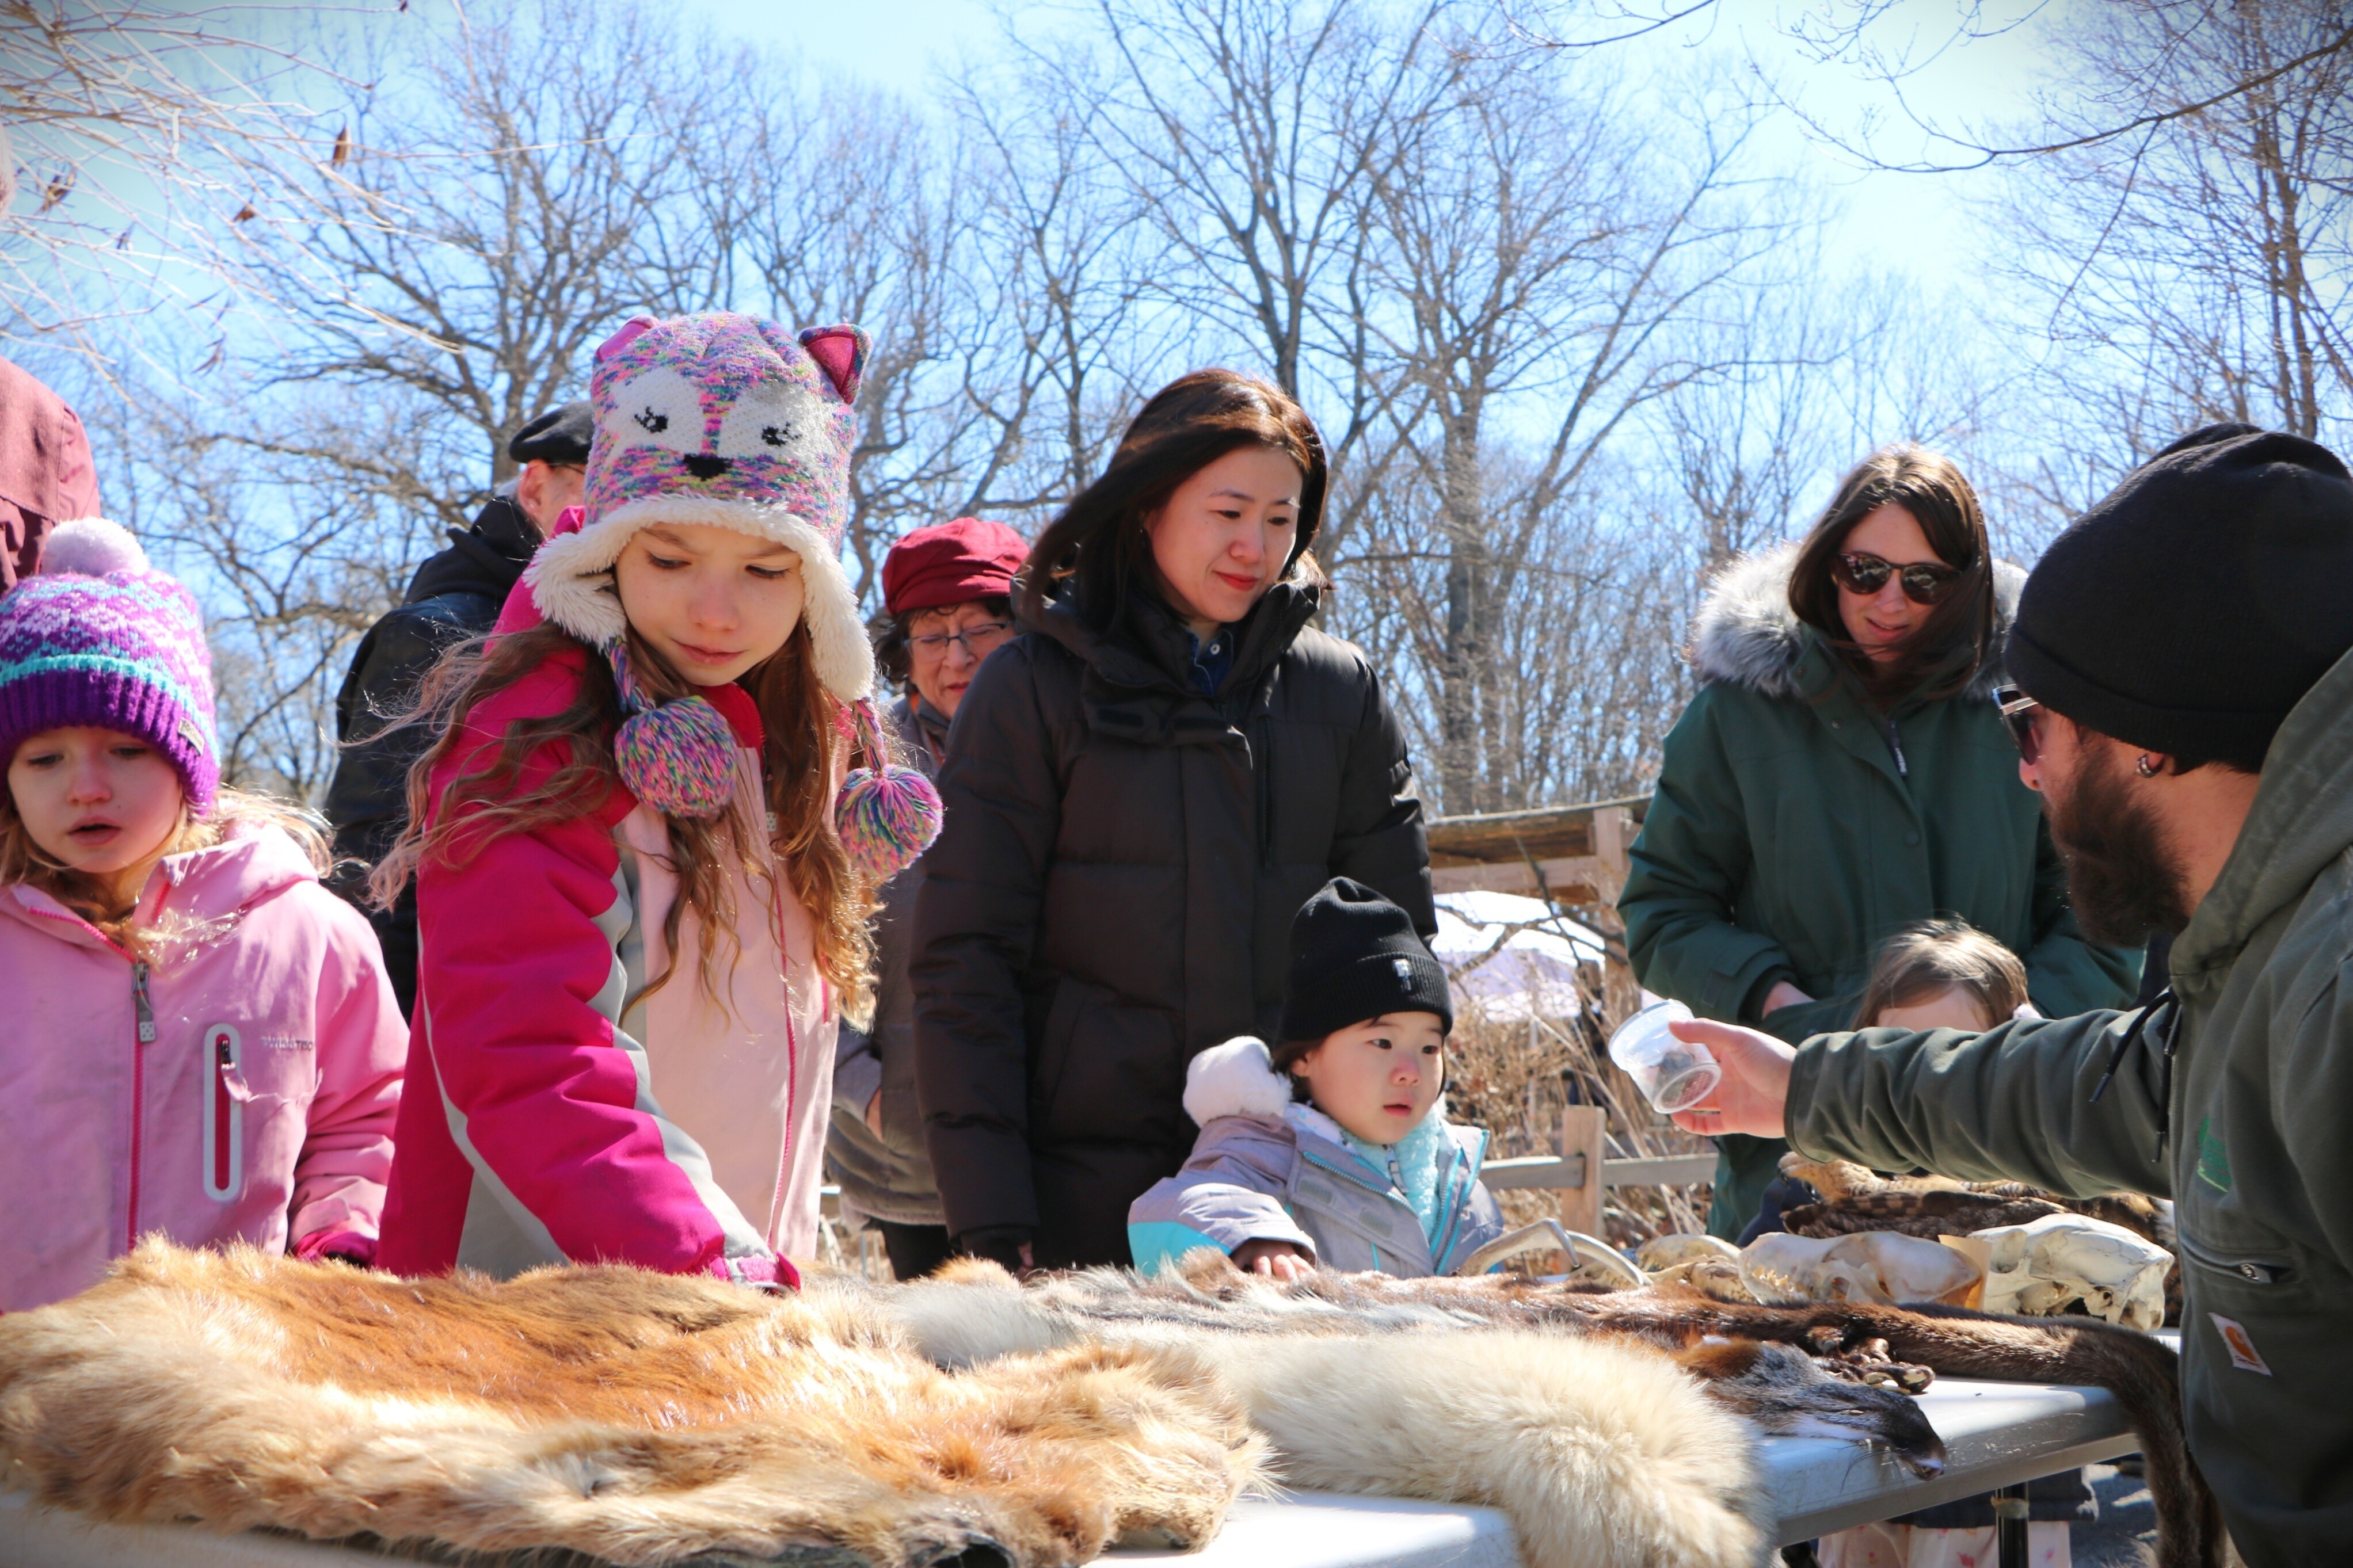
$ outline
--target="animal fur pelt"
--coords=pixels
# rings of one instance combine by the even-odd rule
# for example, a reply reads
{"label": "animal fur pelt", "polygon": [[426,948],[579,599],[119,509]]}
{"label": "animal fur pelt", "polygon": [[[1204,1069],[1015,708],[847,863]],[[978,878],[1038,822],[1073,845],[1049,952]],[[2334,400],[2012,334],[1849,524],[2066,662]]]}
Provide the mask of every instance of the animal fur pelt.
{"label": "animal fur pelt", "polygon": [[[1821,1197],[1821,1204],[1792,1207],[1784,1216],[1792,1233],[1822,1237],[1867,1229],[1896,1229],[1915,1235],[1967,1234],[1951,1229],[1951,1218],[1995,1215],[1971,1229],[2027,1223],[2052,1213],[2073,1212],[2122,1226],[2169,1250],[2175,1250],[2174,1232],[2168,1209],[2142,1194],[2116,1193],[2079,1199],[2056,1195],[2014,1182],[1967,1182],[1938,1176],[1881,1176],[1852,1161],[1811,1162],[1791,1153],[1780,1161],[1781,1173],[1810,1184]],[[1939,1215],[1946,1227],[1937,1233],[1912,1227]]]}
{"label": "animal fur pelt", "polygon": [[543,1268],[501,1284],[474,1274],[416,1282],[239,1249],[225,1254],[182,1251],[151,1240],[80,1297],[0,1320],[0,1478],[48,1501],[117,1521],[192,1521],[224,1532],[267,1525],[322,1539],[357,1535],[481,1552],[562,1548],[615,1564],[775,1563],[821,1568],[1078,1564],[1130,1533],[1195,1545],[1215,1533],[1233,1496],[1260,1477],[1265,1452],[1227,1386],[1180,1351],[1148,1352],[1088,1343],[949,1374],[915,1354],[889,1326],[843,1295],[765,1296],[723,1282],[609,1268]]}
{"label": "animal fur pelt", "polygon": [[1685,1292],[1602,1293],[1525,1283],[1318,1276],[1292,1286],[1245,1278],[1211,1252],[1155,1281],[1109,1269],[1018,1285],[991,1265],[963,1265],[940,1280],[894,1288],[821,1275],[797,1298],[616,1268],[546,1268],[500,1285],[474,1276],[415,1282],[242,1252],[195,1255],[151,1242],[74,1300],[0,1320],[0,1460],[8,1484],[107,1518],[372,1537],[478,1552],[559,1547],[623,1564],[776,1563],[824,1567],[1078,1563],[1122,1538],[1200,1543],[1242,1487],[1263,1481],[1500,1505],[1513,1517],[1528,1568],[1764,1564],[1774,1536],[1748,1442],[1755,1428],[1877,1436],[1926,1468],[1937,1456],[1917,1409],[1886,1389],[1830,1378],[1803,1352],[1883,1364],[1887,1353],[1947,1372],[2099,1383],[2118,1390],[2143,1433],[2171,1568],[2206,1568],[2220,1531],[2181,1448],[2168,1361],[2160,1346],[2104,1325],[1863,1308],[1736,1309]]}
{"label": "animal fur pelt", "polygon": [[558,1547],[623,1564],[776,1563],[824,1567],[1082,1563],[1122,1538],[1199,1544],[1242,1487],[1262,1479],[1504,1506],[1516,1522],[1528,1568],[1757,1568],[1770,1559],[1774,1523],[1754,1471],[1751,1428],[1672,1358],[1633,1340],[1482,1324],[1467,1312],[1410,1342],[1373,1323],[1312,1335],[1256,1331],[1238,1308],[1217,1332],[1112,1325],[1060,1308],[1081,1286],[1023,1291],[1000,1271],[965,1275],[962,1293],[816,1278],[800,1296],[764,1297],[724,1284],[607,1268],[544,1268],[501,1284],[475,1276],[412,1281],[262,1255],[190,1253],[151,1242],[73,1300],[0,1320],[0,1460],[10,1484],[106,1519],[281,1529],[482,1552]]}
{"label": "animal fur pelt", "polygon": [[[1113,1269],[1048,1278],[1019,1290],[994,1265],[956,1265],[931,1281],[890,1289],[891,1310],[928,1352],[951,1364],[984,1364],[988,1355],[1085,1342],[1135,1344],[1168,1339],[1213,1346],[1222,1336],[1343,1337],[1502,1329],[1639,1341],[1677,1354],[1684,1368],[1706,1378],[1709,1396],[1769,1432],[1873,1438],[1926,1471],[1943,1457],[1917,1406],[1881,1387],[1839,1386],[1817,1365],[1774,1352],[1795,1346],[1861,1380],[1874,1369],[1927,1368],[1949,1375],[2101,1386],[2116,1395],[2142,1444],[2159,1524],[2159,1568],[2215,1568],[2226,1542],[2213,1499],[2189,1457],[2181,1426],[2177,1356],[2158,1340],[2091,1319],[2009,1318],[1945,1307],[1897,1308],[1850,1303],[1783,1309],[1725,1302],[1681,1287],[1622,1292],[1496,1275],[1474,1280],[1317,1273],[1288,1285],[1241,1274],[1206,1250],[1155,1279]],[[1280,1471],[1287,1441],[1328,1442],[1345,1436],[1327,1425],[1296,1435],[1266,1424],[1254,1407],[1250,1417],[1273,1440]],[[1363,1383],[1370,1352],[1349,1363],[1348,1382]],[[831,1280],[819,1288],[861,1289],[855,1281]],[[1311,1426],[1328,1411],[1301,1414]],[[1351,1490],[1343,1479],[1315,1482]],[[1440,1495],[1399,1486],[1404,1495]]]}

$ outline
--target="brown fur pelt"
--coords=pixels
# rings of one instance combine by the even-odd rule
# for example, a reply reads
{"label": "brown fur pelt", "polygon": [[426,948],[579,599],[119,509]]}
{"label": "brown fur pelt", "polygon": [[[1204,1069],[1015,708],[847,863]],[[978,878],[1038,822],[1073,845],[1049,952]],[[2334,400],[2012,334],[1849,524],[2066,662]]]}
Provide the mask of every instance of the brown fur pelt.
{"label": "brown fur pelt", "polygon": [[1259,1477],[1264,1455],[1229,1390],[1186,1357],[1082,1344],[951,1375],[913,1353],[887,1326],[840,1296],[765,1297],[726,1283],[606,1268],[542,1269],[501,1284],[473,1275],[416,1282],[239,1249],[223,1256],[148,1243],[118,1263],[107,1280],[66,1303],[0,1319],[0,1474],[45,1500],[121,1521],[193,1521],[223,1531],[267,1525],[318,1538],[370,1536],[481,1552],[565,1548],[613,1563],[734,1563],[902,1565],[1083,1563],[1131,1532],[1192,1545],[1214,1535],[1233,1496]]}
{"label": "brown fur pelt", "polygon": [[1796,1205],[1785,1212],[1784,1222],[1790,1233],[1818,1238],[1873,1230],[1892,1230],[1929,1239],[2030,1222],[2055,1213],[2073,1212],[2116,1225],[2171,1250],[2175,1241],[2158,1206],[2143,1194],[2116,1193],[2079,1199],[2058,1196],[2013,1182],[1968,1183],[1942,1177],[1883,1177],[1852,1161],[1810,1162],[1791,1154],[1781,1161],[1782,1173],[1808,1182],[1822,1196],[1821,1204]]}

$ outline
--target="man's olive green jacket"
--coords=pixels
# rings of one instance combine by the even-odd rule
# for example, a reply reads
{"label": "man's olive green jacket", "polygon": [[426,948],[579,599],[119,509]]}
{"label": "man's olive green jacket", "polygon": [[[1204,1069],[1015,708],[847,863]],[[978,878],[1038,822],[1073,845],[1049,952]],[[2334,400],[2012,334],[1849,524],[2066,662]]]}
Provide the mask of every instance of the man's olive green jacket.
{"label": "man's olive green jacket", "polygon": [[2252,811],[2221,872],[2171,951],[2178,1024],[2160,1009],[2012,1024],[1980,1036],[1874,1030],[1810,1038],[1798,1052],[1788,1101],[1789,1140],[1802,1153],[1978,1179],[2011,1178],[2079,1196],[2124,1188],[2176,1200],[2185,1289],[2184,1387],[2189,1442],[2251,1568],[2353,1563],[2353,656],[2347,656],[2305,697],[2274,741]]}

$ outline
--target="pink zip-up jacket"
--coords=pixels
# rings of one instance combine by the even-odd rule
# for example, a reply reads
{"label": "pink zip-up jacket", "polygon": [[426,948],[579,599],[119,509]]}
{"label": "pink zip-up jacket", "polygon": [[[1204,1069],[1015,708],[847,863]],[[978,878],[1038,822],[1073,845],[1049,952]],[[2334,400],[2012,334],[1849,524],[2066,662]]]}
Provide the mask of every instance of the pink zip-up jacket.
{"label": "pink zip-up jacket", "polygon": [[[472,842],[457,866],[435,857],[419,870],[420,966],[409,1075],[378,1265],[400,1273],[438,1273],[461,1265],[504,1277],[546,1262],[607,1260],[765,1285],[798,1283],[787,1256],[814,1252],[837,1020],[833,994],[815,968],[812,921],[780,875],[739,873],[734,888],[738,944],[722,943],[716,974],[725,1005],[714,1004],[701,978],[702,931],[691,910],[682,918],[675,974],[649,998],[642,993],[671,965],[662,930],[677,892],[666,819],[617,787],[598,807],[559,824]],[[451,777],[484,768],[510,724],[562,711],[574,698],[588,654],[568,649],[469,714],[465,738],[434,771],[435,806]],[[765,824],[760,718],[749,695],[732,684],[702,693],[727,717],[738,742],[734,809]],[[566,742],[555,742],[525,759],[520,787],[533,788],[555,770]]]}
{"label": "pink zip-up jacket", "polygon": [[406,1032],[367,921],[320,885],[309,859],[282,830],[234,823],[220,845],[164,858],[151,877],[137,916],[153,935],[142,963],[44,892],[22,884],[0,887],[0,1077],[12,1110],[0,1146],[0,1310],[20,1310],[63,1299],[97,1281],[111,1260],[150,1232],[192,1247],[244,1240],[272,1251],[332,1249],[364,1258],[376,1231],[389,1170]]}

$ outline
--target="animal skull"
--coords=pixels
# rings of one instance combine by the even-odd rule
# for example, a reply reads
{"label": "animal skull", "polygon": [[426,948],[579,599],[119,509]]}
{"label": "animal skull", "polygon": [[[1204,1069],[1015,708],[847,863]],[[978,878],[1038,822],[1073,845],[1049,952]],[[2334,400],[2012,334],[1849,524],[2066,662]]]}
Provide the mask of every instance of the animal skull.
{"label": "animal skull", "polygon": [[2056,1315],[2080,1301],[2088,1314],[2146,1331],[2162,1326],[2165,1311],[2164,1281],[2174,1258],[2166,1249],[2116,1225],[2075,1214],[2058,1214],[2017,1226],[1989,1228],[1973,1234],[1993,1248],[1983,1303],[1985,1310],[2029,1315]]}
{"label": "animal skull", "polygon": [[1775,1232],[1760,1237],[1741,1253],[1741,1278],[1759,1301],[1771,1305],[1853,1301],[1887,1305],[1941,1301],[1959,1305],[1981,1274],[1971,1259],[1940,1243],[1880,1230],[1819,1239]]}

